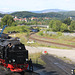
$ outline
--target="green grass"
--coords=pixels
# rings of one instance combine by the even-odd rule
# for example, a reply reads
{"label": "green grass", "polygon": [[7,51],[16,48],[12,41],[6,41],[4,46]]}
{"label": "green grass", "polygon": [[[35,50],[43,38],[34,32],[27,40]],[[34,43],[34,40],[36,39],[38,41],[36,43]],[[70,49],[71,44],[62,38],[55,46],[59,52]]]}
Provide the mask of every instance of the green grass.
{"label": "green grass", "polygon": [[65,57],[60,57],[55,55],[56,57],[62,60],[67,63],[71,64],[75,63],[73,62],[68,58],[64,56]]}
{"label": "green grass", "polygon": [[[71,36],[67,36],[61,35],[62,33],[61,32],[57,32],[58,35],[52,35],[54,34],[47,35],[49,34],[43,34],[43,31],[41,31],[36,34],[37,36],[35,36],[35,38],[44,40],[52,42],[64,44],[71,45],[75,45],[75,42],[72,41],[75,41],[75,37]],[[40,39],[38,36],[41,36]],[[47,37],[48,39],[46,39]],[[41,34],[42,34],[43,35],[41,35]],[[45,38],[44,39],[44,37],[45,37]],[[51,39],[49,39],[49,38],[50,38]]]}
{"label": "green grass", "polygon": [[22,26],[16,26],[6,27],[4,31],[4,33],[8,33],[9,31],[13,32],[12,31],[20,32],[21,33],[26,32],[31,30],[28,28],[31,28],[25,25]]}
{"label": "green grass", "polygon": [[33,63],[43,65],[45,65],[45,63],[40,57],[42,53],[32,53],[34,54],[29,54],[29,60],[31,58]]}

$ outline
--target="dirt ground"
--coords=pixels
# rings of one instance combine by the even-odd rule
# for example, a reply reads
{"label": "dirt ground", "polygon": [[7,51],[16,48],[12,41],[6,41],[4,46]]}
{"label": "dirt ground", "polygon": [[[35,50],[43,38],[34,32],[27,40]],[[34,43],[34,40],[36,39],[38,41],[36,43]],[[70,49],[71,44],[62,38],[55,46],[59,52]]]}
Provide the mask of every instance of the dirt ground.
{"label": "dirt ground", "polygon": [[42,54],[45,50],[46,52],[47,50],[48,54],[55,55],[59,57],[65,58],[72,61],[73,62],[75,62],[75,49],[70,50],[66,49],[57,49],[44,47],[34,47],[26,46],[26,48],[29,52],[30,53],[35,53],[42,52]]}

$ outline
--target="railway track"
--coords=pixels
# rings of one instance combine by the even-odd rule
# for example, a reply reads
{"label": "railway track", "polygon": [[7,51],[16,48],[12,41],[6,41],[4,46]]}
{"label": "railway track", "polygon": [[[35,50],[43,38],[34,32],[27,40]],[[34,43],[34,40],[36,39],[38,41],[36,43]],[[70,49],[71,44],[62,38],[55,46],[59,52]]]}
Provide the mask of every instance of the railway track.
{"label": "railway track", "polygon": [[58,43],[48,41],[40,39],[35,38],[31,36],[30,36],[29,40],[30,39],[40,42],[51,44],[60,46],[67,47],[75,48],[75,46],[74,45],[70,45]]}
{"label": "railway track", "polygon": [[72,69],[74,69],[75,65],[70,64],[66,63],[60,59],[57,58],[50,55],[43,55],[42,58],[46,63],[48,65],[50,66],[48,67],[53,67],[58,73],[58,75],[72,75],[71,72]]}

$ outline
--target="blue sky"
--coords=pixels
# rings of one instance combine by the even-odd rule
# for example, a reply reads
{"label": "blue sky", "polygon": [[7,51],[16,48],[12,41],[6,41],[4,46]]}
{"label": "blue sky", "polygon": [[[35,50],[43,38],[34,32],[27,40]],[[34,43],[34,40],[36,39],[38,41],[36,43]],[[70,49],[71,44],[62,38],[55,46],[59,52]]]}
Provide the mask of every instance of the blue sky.
{"label": "blue sky", "polygon": [[58,9],[71,10],[75,10],[75,0],[0,0],[0,11],[6,12],[15,11],[38,11],[46,9]]}

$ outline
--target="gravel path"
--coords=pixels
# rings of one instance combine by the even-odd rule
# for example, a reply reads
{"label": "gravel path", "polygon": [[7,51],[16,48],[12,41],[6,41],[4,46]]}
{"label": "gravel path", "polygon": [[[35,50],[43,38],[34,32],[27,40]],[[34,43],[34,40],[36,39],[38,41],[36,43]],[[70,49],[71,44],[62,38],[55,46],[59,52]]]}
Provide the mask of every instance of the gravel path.
{"label": "gravel path", "polygon": [[30,53],[35,53],[47,51],[49,55],[50,54],[55,55],[59,57],[64,57],[68,58],[73,62],[75,62],[75,49],[71,50],[63,49],[57,49],[44,47],[34,47],[26,46],[26,48],[29,52]]}

